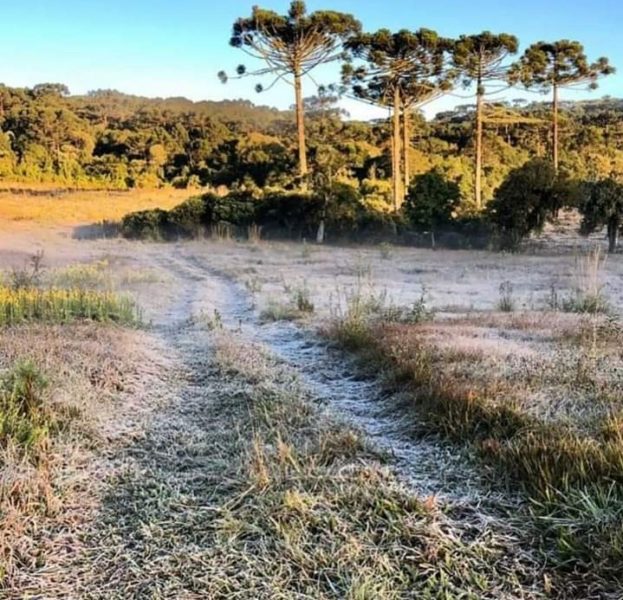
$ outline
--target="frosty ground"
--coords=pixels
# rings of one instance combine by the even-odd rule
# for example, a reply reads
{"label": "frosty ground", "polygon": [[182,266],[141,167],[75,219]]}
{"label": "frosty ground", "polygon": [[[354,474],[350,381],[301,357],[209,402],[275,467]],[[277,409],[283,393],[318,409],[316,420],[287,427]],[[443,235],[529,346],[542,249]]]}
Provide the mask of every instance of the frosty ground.
{"label": "frosty ground", "polygon": [[[296,243],[207,240],[169,244],[74,239],[72,229],[40,229],[33,225],[2,232],[0,266],[20,268],[32,253],[43,249],[49,277],[81,286],[104,286],[132,295],[141,308],[143,325],[138,330],[104,326],[21,326],[2,331],[0,363],[4,368],[18,357],[34,356],[50,374],[55,401],[79,406],[78,431],[60,440],[45,473],[50,510],[26,512],[7,492],[33,474],[33,467],[17,466],[2,479],[7,597],[354,598],[455,598],[618,597],[607,581],[561,571],[539,542],[525,495],[501,482],[491,466],[478,460],[469,446],[456,443],[423,425],[409,406],[409,392],[388,384],[386,374],[369,372],[325,338],[324,331],[347,313],[353,298],[373,298],[378,308],[417,307],[436,316],[418,324],[418,337],[439,352],[453,351],[449,371],[460,380],[503,389],[511,396],[521,388],[524,411],[546,421],[575,421],[584,429],[606,409],[593,401],[596,388],[577,384],[581,368],[613,397],[620,388],[620,357],[609,328],[620,307],[623,268],[618,258],[587,260],[585,248],[559,250],[554,244],[528,255],[393,247],[329,246]],[[608,304],[608,315],[561,311],[558,305],[597,290]],[[568,341],[587,329],[596,335],[582,346]],[[62,350],[60,341],[72,339],[72,356]]]}

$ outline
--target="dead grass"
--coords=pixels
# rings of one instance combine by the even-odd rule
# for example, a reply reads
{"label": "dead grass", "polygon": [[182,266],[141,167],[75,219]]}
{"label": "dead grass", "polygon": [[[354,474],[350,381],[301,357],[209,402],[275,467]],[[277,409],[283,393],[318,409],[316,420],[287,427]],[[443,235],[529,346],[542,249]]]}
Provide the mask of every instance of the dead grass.
{"label": "dead grass", "polygon": [[[619,497],[623,492],[623,436],[619,425],[623,407],[620,400],[623,386],[618,328],[608,329],[609,320],[602,317],[576,317],[573,322],[568,316],[501,313],[475,316],[417,325],[392,324],[376,321],[355,332],[365,342],[354,346],[371,369],[391,374],[392,385],[407,386],[425,429],[434,430],[457,442],[475,445],[483,457],[495,464],[510,486],[520,486],[545,509],[537,522],[548,523],[543,537],[551,543],[545,549],[563,570],[574,570],[580,582],[585,576],[605,590],[622,584],[618,567],[623,557],[623,546],[619,533],[623,526],[620,511],[609,510],[616,502],[602,500],[605,493]],[[353,331],[348,321],[336,322],[327,333],[347,348],[353,348],[343,330]],[[604,503],[604,518],[594,516]],[[607,533],[603,519],[614,529]],[[575,501],[584,495],[589,501]]]}
{"label": "dead grass", "polygon": [[4,374],[16,364],[31,364],[46,377],[47,386],[39,392],[40,408],[46,415],[46,423],[54,423],[53,429],[47,426],[35,447],[27,447],[17,438],[5,434],[0,456],[0,589],[10,597],[22,597],[30,590],[41,592],[45,578],[62,579],[63,566],[80,552],[83,544],[79,536],[91,517],[103,475],[96,457],[98,450],[132,433],[131,428],[124,432],[115,431],[119,417],[130,410],[138,422],[141,409],[138,404],[119,405],[120,396],[131,397],[139,392],[148,344],[144,333],[90,324],[68,326],[34,325],[0,329],[0,373]]}
{"label": "dead grass", "polygon": [[165,190],[140,190],[112,192],[108,191],[67,191],[41,190],[34,194],[29,190],[14,190],[10,192],[0,192],[0,221],[11,227],[27,224],[52,226],[92,224],[104,221],[118,221],[126,214],[132,211],[157,208],[170,209],[189,197],[189,191],[167,189]]}

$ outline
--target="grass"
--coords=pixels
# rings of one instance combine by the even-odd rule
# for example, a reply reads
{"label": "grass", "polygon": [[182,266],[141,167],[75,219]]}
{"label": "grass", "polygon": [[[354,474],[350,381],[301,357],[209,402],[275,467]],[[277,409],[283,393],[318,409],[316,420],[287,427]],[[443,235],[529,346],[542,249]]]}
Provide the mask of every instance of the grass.
{"label": "grass", "polygon": [[187,360],[204,374],[199,389],[191,379],[189,396],[183,390],[179,403],[161,417],[133,453],[139,463],[117,481],[116,491],[107,504],[94,546],[97,558],[92,587],[103,597],[227,597],[353,599],[542,597],[542,577],[511,535],[461,516],[456,521],[434,497],[418,498],[401,486],[354,430],[335,424],[316,409],[290,370],[278,364],[260,348],[230,332],[217,333],[213,358],[199,357],[192,339],[194,332],[184,332]]}
{"label": "grass", "polygon": [[[619,567],[623,558],[623,514],[616,504],[623,494],[623,416],[614,361],[621,340],[616,331],[608,333],[612,338],[603,342],[583,334],[568,347],[568,329],[559,334],[558,348],[549,359],[539,358],[533,366],[521,361],[516,372],[507,357],[501,364],[471,341],[473,327],[466,318],[437,325],[389,323],[380,312],[372,319],[361,319],[355,309],[336,319],[325,333],[342,346],[359,354],[365,367],[389,374],[393,385],[407,388],[423,431],[435,431],[456,442],[469,444],[476,449],[484,460],[496,466],[498,474],[512,487],[521,487],[534,502],[536,521],[541,526],[544,551],[580,586],[579,579],[592,577],[605,589],[613,589],[623,584]],[[552,414],[549,405],[535,406],[529,396],[547,398],[549,391],[568,395],[567,417]],[[507,319],[519,328],[519,316],[508,315]],[[446,335],[453,341],[449,344],[443,343]],[[588,368],[579,368],[588,360]]]}
{"label": "grass", "polygon": [[304,318],[304,317],[313,313],[315,308],[311,298],[311,294],[306,284],[304,284],[293,289],[289,286],[284,286],[285,290],[289,292],[291,298],[286,302],[281,302],[274,300],[270,300],[260,314],[260,320],[264,322],[277,321],[292,321]]}
{"label": "grass", "polygon": [[[63,326],[38,323],[0,329],[0,519],[0,596],[17,598],[44,589],[45,571],[52,573],[54,592],[37,594],[43,597],[70,597],[55,586],[65,568],[58,565],[81,552],[82,545],[76,534],[92,517],[93,497],[103,478],[102,463],[93,455],[97,448],[112,449],[115,436],[110,422],[129,409],[117,403],[121,394],[136,395],[142,367],[147,361],[145,333],[91,323],[77,323]],[[133,419],[139,412],[133,407]]]}
{"label": "grass", "polygon": [[50,277],[52,287],[57,288],[82,289],[110,289],[112,286],[112,277],[109,269],[110,265],[107,261],[102,260],[89,263],[82,263],[72,264],[68,266],[54,271]]}
{"label": "grass", "polygon": [[506,281],[501,283],[499,287],[499,298],[497,307],[499,311],[504,312],[513,312],[516,308],[514,299],[513,294],[513,287],[511,281]]}
{"label": "grass", "polygon": [[346,287],[337,290],[335,305],[331,308],[332,320],[330,334],[340,345],[350,350],[359,350],[367,347],[370,343],[371,325],[378,322],[414,324],[432,320],[435,312],[427,305],[426,288],[422,287],[420,296],[409,306],[401,306],[394,304],[388,296],[386,290],[379,292],[372,286],[368,278],[358,277],[354,286]]}
{"label": "grass", "polygon": [[600,247],[596,247],[585,255],[576,259],[574,274],[573,292],[563,297],[559,297],[557,289],[552,285],[548,299],[548,307],[552,310],[561,310],[565,312],[592,314],[609,314],[612,309],[604,293],[602,280],[606,259]]}
{"label": "grass", "polygon": [[41,289],[37,288],[15,289],[8,287],[0,287],[0,326],[10,326],[23,323],[34,322],[65,323],[80,319],[125,324],[132,324],[138,321],[137,309],[133,301],[128,298],[110,292],[90,290],[78,288],[70,289]]}
{"label": "grass", "polygon": [[10,445],[15,445],[20,451],[27,451],[44,445],[49,431],[54,425],[54,419],[45,406],[43,400],[43,395],[47,382],[33,362],[21,362],[16,364],[10,372],[6,374],[0,382],[0,448],[6,449]]}
{"label": "grass", "polygon": [[105,191],[75,191],[48,189],[42,189],[35,192],[28,190],[14,190],[10,192],[0,192],[0,222],[10,223],[12,227],[21,222],[45,225],[72,225],[98,223],[105,221],[117,221],[131,211],[159,208],[166,209],[172,208],[188,197],[189,192],[185,190],[138,190],[113,192]]}

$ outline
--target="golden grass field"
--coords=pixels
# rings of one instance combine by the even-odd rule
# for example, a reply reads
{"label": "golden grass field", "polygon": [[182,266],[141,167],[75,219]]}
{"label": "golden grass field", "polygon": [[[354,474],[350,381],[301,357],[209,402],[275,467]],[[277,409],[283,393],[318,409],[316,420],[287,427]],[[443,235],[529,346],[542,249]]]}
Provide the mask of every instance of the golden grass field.
{"label": "golden grass field", "polygon": [[170,209],[193,194],[187,190],[166,189],[158,190],[106,191],[98,190],[59,190],[29,187],[12,189],[0,192],[0,227],[7,229],[22,225],[68,226],[94,224],[104,221],[116,221],[131,211],[157,208]]}

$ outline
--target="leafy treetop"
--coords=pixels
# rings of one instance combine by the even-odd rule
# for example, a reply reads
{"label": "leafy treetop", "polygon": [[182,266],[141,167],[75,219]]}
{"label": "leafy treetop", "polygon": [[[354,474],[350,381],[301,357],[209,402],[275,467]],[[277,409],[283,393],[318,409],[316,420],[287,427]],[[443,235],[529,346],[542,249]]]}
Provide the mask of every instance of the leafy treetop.
{"label": "leafy treetop", "polygon": [[539,42],[531,45],[510,71],[509,76],[511,83],[520,83],[529,88],[536,88],[546,92],[553,87],[571,87],[583,85],[588,85],[589,89],[597,89],[597,81],[599,77],[615,73],[615,68],[609,64],[608,58],[602,57],[593,63],[589,62],[582,45],[578,41],[561,40],[554,42]]}
{"label": "leafy treetop", "polygon": [[[276,74],[276,81],[291,73],[306,75],[319,65],[342,57],[342,43],[350,36],[359,32],[362,26],[352,15],[328,10],[308,13],[304,1],[292,1],[287,15],[281,15],[273,11],[254,6],[251,17],[238,19],[234,24],[230,44],[244,51],[251,56],[265,61],[267,66],[253,74]],[[237,71],[239,76],[246,74],[246,68],[241,64]],[[222,80],[227,78],[222,71],[219,75]]]}
{"label": "leafy treetop", "polygon": [[359,98],[376,104],[391,105],[393,92],[398,88],[401,92],[402,100],[408,104],[411,97],[417,100],[432,94],[436,90],[449,88],[451,84],[447,69],[448,63],[448,53],[452,45],[451,41],[428,29],[420,29],[416,31],[403,30],[393,33],[385,28],[373,33],[360,34],[349,39],[345,45],[351,57],[363,60],[366,64],[355,68],[350,61],[343,69],[343,81],[351,86],[354,95]]}
{"label": "leafy treetop", "polygon": [[[494,34],[488,30],[476,35],[461,35],[454,45],[453,58],[454,65],[461,73],[464,85],[468,86],[475,81],[480,85],[487,80],[503,79],[507,69],[503,63],[508,56],[517,52],[518,48],[518,40],[514,35],[504,34]],[[484,93],[484,88],[477,93]]]}

